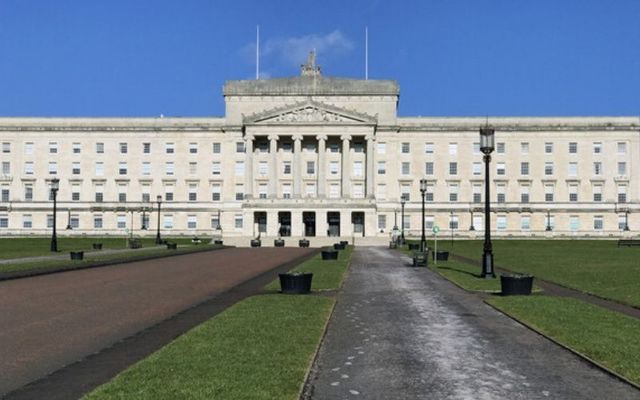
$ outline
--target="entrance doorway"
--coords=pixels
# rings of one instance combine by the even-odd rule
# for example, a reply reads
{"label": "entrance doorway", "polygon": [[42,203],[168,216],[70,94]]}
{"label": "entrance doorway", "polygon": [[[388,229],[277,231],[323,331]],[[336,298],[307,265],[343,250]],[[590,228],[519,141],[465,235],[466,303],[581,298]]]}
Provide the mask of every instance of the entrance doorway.
{"label": "entrance doorway", "polygon": [[364,212],[352,212],[352,219],[353,231],[355,236],[364,236]]}
{"label": "entrance doorway", "polygon": [[255,212],[254,213],[254,224],[258,224],[258,234],[266,233],[267,231],[267,213],[262,211],[257,211]]}
{"label": "entrance doorway", "polygon": [[287,237],[291,236],[291,212],[278,212],[279,234],[279,236],[283,237]]}
{"label": "entrance doorway", "polygon": [[327,216],[328,230],[327,235],[330,236],[340,236],[340,213],[338,212],[327,212]]}
{"label": "entrance doorway", "polygon": [[304,234],[305,236],[309,236],[312,237],[316,236],[316,218],[315,212],[303,212]]}

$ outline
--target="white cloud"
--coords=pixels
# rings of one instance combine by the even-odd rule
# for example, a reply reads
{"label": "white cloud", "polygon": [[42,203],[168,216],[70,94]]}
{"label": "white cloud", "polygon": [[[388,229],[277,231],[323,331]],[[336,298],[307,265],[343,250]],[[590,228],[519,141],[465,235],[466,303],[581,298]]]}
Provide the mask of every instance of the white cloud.
{"label": "white cloud", "polygon": [[334,31],[324,35],[312,34],[299,37],[277,38],[267,40],[261,47],[261,57],[274,57],[279,61],[291,66],[298,66],[305,63],[309,52],[315,48],[318,60],[320,65],[323,59],[327,59],[337,55],[347,53],[354,47],[353,42],[346,37],[338,30]]}

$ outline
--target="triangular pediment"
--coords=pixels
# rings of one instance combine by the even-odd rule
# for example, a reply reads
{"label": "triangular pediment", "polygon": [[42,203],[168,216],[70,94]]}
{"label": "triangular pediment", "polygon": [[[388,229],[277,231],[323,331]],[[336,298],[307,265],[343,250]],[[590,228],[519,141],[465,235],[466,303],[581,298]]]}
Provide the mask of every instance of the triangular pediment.
{"label": "triangular pediment", "polygon": [[244,124],[347,124],[368,125],[377,123],[377,117],[314,101],[306,101],[287,106],[269,110],[251,115],[244,118]]}

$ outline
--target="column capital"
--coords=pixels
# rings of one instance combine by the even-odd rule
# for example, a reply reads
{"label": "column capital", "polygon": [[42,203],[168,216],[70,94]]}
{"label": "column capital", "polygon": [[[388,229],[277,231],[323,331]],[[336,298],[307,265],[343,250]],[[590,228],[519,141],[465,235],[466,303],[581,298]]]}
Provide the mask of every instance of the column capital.
{"label": "column capital", "polygon": [[352,137],[351,135],[345,134],[340,137],[340,139],[344,141],[347,140],[347,141],[351,141]]}
{"label": "column capital", "polygon": [[245,134],[244,138],[246,142],[247,141],[253,141],[255,138],[256,137],[252,134]]}
{"label": "column capital", "polygon": [[320,134],[316,136],[316,140],[321,141],[326,141],[328,138],[329,137],[325,134]]}
{"label": "column capital", "polygon": [[373,134],[368,134],[365,136],[365,140],[370,141],[375,141],[375,135]]}
{"label": "column capital", "polygon": [[268,140],[273,141],[278,141],[280,137],[278,134],[271,134],[268,136]]}
{"label": "column capital", "polygon": [[292,135],[292,139],[295,141],[301,141],[303,139],[303,135],[299,134],[294,134],[296,135]]}

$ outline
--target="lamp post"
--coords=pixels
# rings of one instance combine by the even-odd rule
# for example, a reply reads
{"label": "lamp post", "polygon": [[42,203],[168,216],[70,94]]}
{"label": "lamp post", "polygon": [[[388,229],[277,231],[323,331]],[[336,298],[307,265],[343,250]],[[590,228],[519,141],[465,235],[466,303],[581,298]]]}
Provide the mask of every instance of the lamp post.
{"label": "lamp post", "polygon": [[161,210],[162,196],[158,194],[157,198],[158,212],[157,227],[157,231],[155,243],[157,244],[161,244],[162,240],[161,241],[160,228],[160,218]]}
{"label": "lamp post", "polygon": [[630,229],[629,230],[628,219],[629,211],[628,208],[625,212],[625,222],[624,231],[629,231]]}
{"label": "lamp post", "polygon": [[397,223],[397,212],[398,210],[394,208],[394,225],[393,230],[396,231],[398,230]]}
{"label": "lamp post", "polygon": [[50,249],[53,253],[58,251],[57,243],[56,224],[57,200],[57,193],[59,189],[59,179],[54,177],[51,181],[50,188],[53,200],[53,228]]}
{"label": "lamp post", "polygon": [[426,246],[425,227],[425,196],[427,188],[427,179],[420,179],[420,189],[422,200],[422,207],[421,212],[422,216],[421,233],[421,239],[420,250],[423,254],[426,250]]}
{"label": "lamp post", "polygon": [[217,214],[217,223],[216,230],[221,231],[222,231],[221,222],[221,213],[220,209],[218,209]]}
{"label": "lamp post", "polygon": [[549,232],[552,231],[550,216],[550,210],[547,210],[547,222],[546,226],[545,231]]}
{"label": "lamp post", "polygon": [[68,209],[68,223],[66,227],[66,230],[72,230],[71,221],[71,213],[69,207]]}
{"label": "lamp post", "polygon": [[491,154],[495,146],[495,130],[487,125],[487,126],[480,128],[480,144],[481,150],[484,155],[483,160],[485,164],[485,236],[483,248],[482,268],[482,272],[481,276],[484,278],[495,278],[495,275],[493,265],[493,258],[490,228],[490,186],[489,179]]}
{"label": "lamp post", "polygon": [[401,198],[401,244],[405,245],[405,237],[404,232],[405,224],[404,213],[404,209],[406,202],[404,195],[402,195]]}
{"label": "lamp post", "polygon": [[147,208],[146,207],[142,207],[142,223],[141,230],[147,230],[147,226],[146,213]]}
{"label": "lamp post", "polygon": [[454,214],[453,211],[450,211],[450,220],[451,238],[451,245],[453,248],[454,240],[454,231],[455,227],[453,219]]}
{"label": "lamp post", "polygon": [[471,219],[471,224],[469,230],[470,231],[475,231],[474,222],[474,213],[473,209],[470,209]]}

